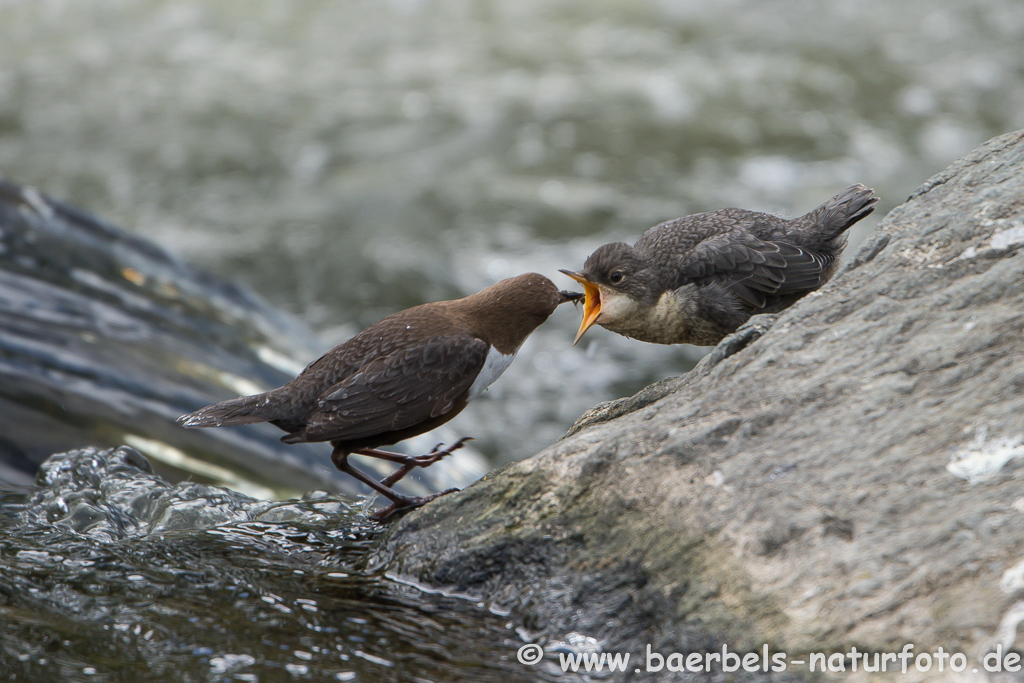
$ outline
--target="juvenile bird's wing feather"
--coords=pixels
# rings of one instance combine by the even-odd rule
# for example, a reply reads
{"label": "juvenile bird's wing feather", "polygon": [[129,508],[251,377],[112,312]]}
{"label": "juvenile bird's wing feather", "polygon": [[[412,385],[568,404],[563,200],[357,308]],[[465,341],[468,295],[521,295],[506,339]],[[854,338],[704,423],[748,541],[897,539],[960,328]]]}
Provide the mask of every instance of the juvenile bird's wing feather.
{"label": "juvenile bird's wing feather", "polygon": [[326,390],[317,401],[317,409],[309,416],[304,429],[283,438],[284,442],[343,440],[353,440],[411,427],[451,411],[458,398],[471,387],[486,359],[489,346],[481,340],[458,335],[448,335],[425,341],[421,344],[399,348],[389,355],[373,360],[345,379]]}
{"label": "juvenile bird's wing feather", "polygon": [[663,250],[660,258],[665,258],[667,253],[677,278],[674,289],[692,283],[700,285],[719,283],[735,294],[746,306],[757,308],[764,307],[769,298],[812,289],[820,285],[821,272],[833,258],[787,242],[762,240],[743,228],[712,235],[683,251]]}

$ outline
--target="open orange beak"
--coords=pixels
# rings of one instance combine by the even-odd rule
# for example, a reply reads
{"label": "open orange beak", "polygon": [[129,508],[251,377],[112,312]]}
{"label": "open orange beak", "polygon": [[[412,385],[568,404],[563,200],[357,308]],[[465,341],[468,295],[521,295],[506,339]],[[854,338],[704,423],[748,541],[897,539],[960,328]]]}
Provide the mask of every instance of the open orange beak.
{"label": "open orange beak", "polygon": [[581,324],[573,342],[574,347],[584,334],[596,321],[601,312],[601,303],[600,292],[597,286],[587,280],[585,276],[580,273],[562,269],[561,272],[579,283],[583,286],[585,295],[584,314]]}

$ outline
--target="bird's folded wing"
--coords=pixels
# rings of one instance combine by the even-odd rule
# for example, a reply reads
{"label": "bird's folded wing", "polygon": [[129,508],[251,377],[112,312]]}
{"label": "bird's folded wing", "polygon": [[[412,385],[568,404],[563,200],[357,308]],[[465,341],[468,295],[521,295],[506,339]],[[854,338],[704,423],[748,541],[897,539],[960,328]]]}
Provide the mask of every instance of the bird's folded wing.
{"label": "bird's folded wing", "polygon": [[462,395],[469,390],[485,361],[488,347],[481,339],[459,335],[448,335],[427,340],[420,344],[401,348],[387,356],[371,361],[346,379],[331,387],[319,398],[317,409],[310,417],[301,435],[303,440],[317,441],[357,439],[412,427],[426,420],[440,416],[451,410]]}
{"label": "bird's folded wing", "polygon": [[691,283],[700,285],[715,282],[724,285],[745,304],[755,308],[764,306],[768,297],[812,289],[819,285],[822,270],[832,259],[798,246],[783,242],[761,240],[751,234],[730,232],[706,239],[684,254],[676,256],[676,271],[680,276],[676,287]]}

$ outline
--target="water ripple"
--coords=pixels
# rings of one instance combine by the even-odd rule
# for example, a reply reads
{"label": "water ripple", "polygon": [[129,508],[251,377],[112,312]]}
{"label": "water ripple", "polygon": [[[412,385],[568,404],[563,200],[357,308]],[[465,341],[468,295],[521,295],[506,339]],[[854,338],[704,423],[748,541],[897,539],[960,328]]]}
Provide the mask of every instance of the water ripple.
{"label": "water ripple", "polygon": [[84,449],[51,457],[40,471],[38,488],[0,493],[0,663],[26,680],[273,680],[285,674],[316,679],[379,681],[384,675],[451,681],[525,680],[521,668],[502,659],[520,643],[507,615],[495,614],[468,600],[420,591],[386,578],[386,568],[367,568],[367,555],[381,531],[357,509],[335,496],[316,491],[299,500],[268,502],[216,487],[186,483],[171,485],[154,474],[145,458],[131,448],[108,450]]}

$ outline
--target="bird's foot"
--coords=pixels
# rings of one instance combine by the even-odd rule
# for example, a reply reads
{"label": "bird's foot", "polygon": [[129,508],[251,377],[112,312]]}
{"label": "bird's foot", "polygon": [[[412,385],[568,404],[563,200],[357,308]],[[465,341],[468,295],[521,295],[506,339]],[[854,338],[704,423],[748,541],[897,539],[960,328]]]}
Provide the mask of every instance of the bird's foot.
{"label": "bird's foot", "polygon": [[[378,522],[392,516],[397,512],[417,508],[438,497],[459,490],[454,488],[430,495],[418,497],[404,495],[393,490],[387,482],[395,476],[390,477],[380,482],[353,466],[348,461],[349,452],[337,446],[332,454],[332,460],[338,469],[352,476],[391,501],[390,505],[377,511],[371,515],[370,519]],[[412,469],[412,465],[406,465],[394,474]],[[453,450],[463,444],[460,442],[448,450]]]}
{"label": "bird's foot", "polygon": [[742,325],[733,333],[721,341],[719,346],[723,348],[726,356],[734,355],[767,333],[778,318],[778,314],[767,313],[754,316]]}
{"label": "bird's foot", "polygon": [[402,466],[392,474],[380,481],[381,484],[390,488],[410,472],[417,467],[427,467],[460,448],[468,441],[472,440],[472,437],[465,437],[445,448],[443,443],[438,443],[430,453],[419,456],[402,456]]}
{"label": "bird's foot", "polygon": [[699,362],[692,372],[696,376],[703,376],[724,360],[738,353],[767,333],[778,317],[776,314],[760,314],[751,318],[732,333],[722,339],[715,348]]}
{"label": "bird's foot", "polygon": [[437,444],[430,453],[419,456],[413,456],[372,448],[364,448],[351,451],[353,453],[364,455],[411,467],[426,467],[463,446],[466,442],[473,439],[470,437],[464,437],[451,446],[445,448],[443,444]]}
{"label": "bird's foot", "polygon": [[417,466],[426,467],[434,463],[464,446],[466,442],[473,440],[473,437],[463,437],[450,446],[445,447],[443,443],[437,444],[431,452],[425,455],[415,456],[412,458]]}
{"label": "bird's foot", "polygon": [[698,368],[703,372],[707,372],[713,367],[727,358],[738,353],[767,333],[778,317],[778,314],[760,314],[751,318],[731,334],[722,339],[716,347],[699,363]]}
{"label": "bird's foot", "polygon": [[426,496],[414,497],[400,495],[396,495],[392,500],[391,504],[374,512],[369,518],[374,521],[381,522],[390,518],[397,514],[406,512],[422,506],[431,501],[441,496],[458,491],[460,489],[452,488]]}

